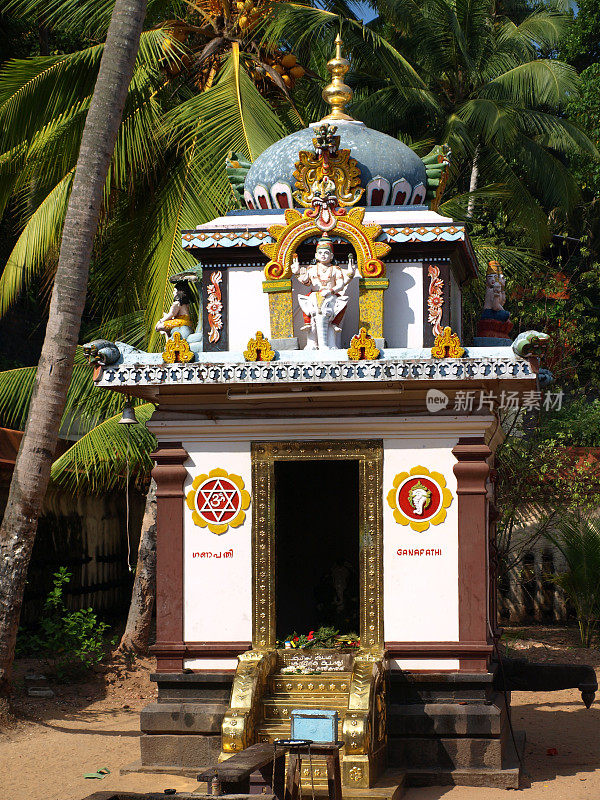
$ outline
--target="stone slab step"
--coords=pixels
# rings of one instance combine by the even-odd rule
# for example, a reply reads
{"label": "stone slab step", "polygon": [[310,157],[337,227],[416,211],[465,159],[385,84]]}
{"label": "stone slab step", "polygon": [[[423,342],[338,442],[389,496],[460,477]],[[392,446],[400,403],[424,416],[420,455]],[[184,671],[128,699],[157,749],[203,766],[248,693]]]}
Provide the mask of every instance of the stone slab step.
{"label": "stone slab step", "polygon": [[409,767],[406,771],[406,781],[408,786],[412,787],[435,786],[449,786],[492,787],[504,789],[519,789],[525,743],[526,738],[524,732],[517,731],[515,735],[516,749],[511,739],[507,742],[502,767],[485,769],[477,768],[462,768],[451,770]]}
{"label": "stone slab step", "polygon": [[460,702],[476,701],[482,703],[486,701],[493,701],[496,693],[493,687],[493,673],[428,673],[414,674],[407,671],[402,672],[390,671],[389,696],[388,701],[392,703],[406,704],[413,703]]}
{"label": "stone slab step", "polygon": [[462,705],[454,703],[427,703],[422,705],[414,704],[393,704],[388,707],[387,725],[388,735],[431,735],[456,736],[500,736],[505,712],[495,705],[472,703]]}
{"label": "stone slab step", "polygon": [[139,737],[140,744],[141,762],[143,766],[162,766],[181,765],[182,767],[199,769],[203,767],[207,767],[217,762],[221,749],[221,739],[220,735],[178,734],[144,734]]}
{"label": "stone slab step", "polygon": [[389,736],[388,741],[388,763],[406,771],[416,768],[432,768],[450,771],[465,767],[471,768],[502,769],[503,740],[499,738],[477,737],[457,737],[431,738],[412,736]]}
{"label": "stone slab step", "polygon": [[221,704],[195,703],[152,703],[145,707],[140,713],[140,728],[142,733],[163,734],[221,734],[221,724],[224,712]]}

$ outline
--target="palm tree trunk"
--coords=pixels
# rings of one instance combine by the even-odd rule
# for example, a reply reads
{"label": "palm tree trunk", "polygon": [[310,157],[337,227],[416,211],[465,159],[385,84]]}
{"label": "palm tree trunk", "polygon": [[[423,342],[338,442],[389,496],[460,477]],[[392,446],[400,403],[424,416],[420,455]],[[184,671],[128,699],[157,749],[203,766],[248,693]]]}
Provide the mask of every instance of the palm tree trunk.
{"label": "palm tree trunk", "polygon": [[116,0],[94,91],[82,136],[75,177],[65,220],[47,327],[26,427],[16,462],[0,535],[0,704],[0,713],[8,710],[7,697],[24,588],[39,515],[46,490],[71,374],[86,296],[90,258],[99,219],[104,187],[137,55],[146,9],[146,0]]}
{"label": "palm tree trunk", "polygon": [[[470,179],[469,192],[474,193],[476,190],[478,185],[479,171],[480,145],[477,145],[473,159]],[[475,197],[471,195],[468,202],[467,213],[467,217],[471,219],[474,209],[475,201]]]}
{"label": "palm tree trunk", "polygon": [[155,598],[156,576],[156,483],[152,480],[147,494],[139,545],[136,569],[131,601],[125,630],[117,649],[123,653],[133,653],[141,654],[147,652]]}

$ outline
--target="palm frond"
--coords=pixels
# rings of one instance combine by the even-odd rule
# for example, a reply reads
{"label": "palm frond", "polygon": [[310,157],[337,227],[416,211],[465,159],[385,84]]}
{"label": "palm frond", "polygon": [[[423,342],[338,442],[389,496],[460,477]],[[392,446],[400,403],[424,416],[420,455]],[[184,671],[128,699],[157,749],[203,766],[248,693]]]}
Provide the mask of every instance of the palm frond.
{"label": "palm frond", "polygon": [[78,35],[87,34],[103,37],[107,30],[114,5],[114,0],[1,0],[0,9],[12,14],[37,21],[41,19],[49,26],[55,27]]}
{"label": "palm frond", "polygon": [[0,372],[0,426],[17,430],[24,430],[36,374],[36,367],[24,367]]}
{"label": "palm frond", "polygon": [[[488,264],[492,259],[502,262],[503,269],[508,279],[513,282],[518,282],[527,285],[530,280],[532,271],[541,269],[546,262],[537,252],[522,246],[511,247],[482,235],[472,234],[471,240],[478,262],[482,279],[481,288],[483,292],[483,281]],[[532,510],[527,505],[527,514]]]}
{"label": "palm frond", "polygon": [[73,106],[92,94],[104,45],[95,45],[86,49],[65,55],[41,57],[8,61],[0,71],[0,146],[7,150],[28,139],[58,116],[69,113]]}
{"label": "palm frond", "polygon": [[470,99],[457,108],[456,116],[463,121],[477,141],[487,144],[493,141],[497,147],[503,148],[510,145],[516,138],[518,134],[518,123],[519,109],[510,104],[499,102],[486,97]]}
{"label": "palm frond", "polygon": [[521,131],[527,135],[535,138],[538,143],[559,153],[570,156],[577,155],[590,156],[597,159],[599,155],[598,151],[593,142],[581,128],[570,120],[541,111],[526,109],[520,109],[518,118]]}
{"label": "palm frond", "polygon": [[120,413],[101,423],[89,431],[52,464],[51,482],[64,490],[73,491],[86,491],[91,493],[104,492],[125,486],[127,470],[131,482],[141,487],[147,482],[153,465],[149,455],[156,446],[156,440],[145,426],[154,411],[154,405],[148,402],[134,407],[139,425],[119,425]]}
{"label": "palm frond", "polygon": [[553,11],[539,10],[526,17],[519,25],[507,19],[498,32],[498,40],[501,45],[516,42],[525,47],[530,56],[541,49],[546,50],[552,50],[558,47],[568,28],[570,17],[566,14]]}
{"label": "palm frond", "polygon": [[165,124],[172,141],[178,142],[183,148],[198,140],[208,162],[208,154],[220,168],[229,149],[241,153],[251,161],[255,160],[265,149],[287,133],[282,123],[268,103],[261,95],[240,63],[239,48],[235,45],[214,85],[209,89],[181,104],[165,117]]}
{"label": "palm frond", "polygon": [[35,275],[50,267],[51,252],[57,249],[59,245],[74,173],[73,169],[58,183],[32,215],[12,250],[0,279],[0,316],[3,316],[15,301],[24,287],[28,285]]}
{"label": "palm frond", "polygon": [[539,107],[553,109],[563,109],[579,92],[579,81],[575,68],[561,62],[547,59],[538,59],[518,66],[490,80],[481,91],[481,96],[518,103],[531,108]]}
{"label": "palm frond", "polygon": [[[93,382],[91,370],[83,354],[82,348],[78,347],[76,351],[74,367],[61,424],[61,436],[80,435],[92,429],[100,422],[116,413],[122,407],[123,399],[117,394],[110,391],[98,389]],[[7,370],[0,373],[0,425],[23,431],[26,423],[37,367],[33,366]]]}

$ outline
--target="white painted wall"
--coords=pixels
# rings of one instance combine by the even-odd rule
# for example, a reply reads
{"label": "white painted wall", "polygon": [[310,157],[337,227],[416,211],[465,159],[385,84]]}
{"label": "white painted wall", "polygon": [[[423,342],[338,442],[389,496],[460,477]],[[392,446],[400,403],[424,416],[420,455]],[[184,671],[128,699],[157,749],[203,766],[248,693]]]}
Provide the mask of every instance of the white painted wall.
{"label": "white painted wall", "polygon": [[389,280],[389,287],[384,293],[384,336],[388,347],[423,347],[423,291],[422,280],[423,268],[420,262],[413,263],[386,263],[386,273]]}
{"label": "white painted wall", "polygon": [[[252,635],[251,611],[252,607],[251,578],[251,507],[247,510],[245,522],[238,528],[229,528],[224,534],[217,535],[194,524],[191,511],[184,505],[184,641],[251,641]],[[247,490],[251,492],[251,466],[249,441],[224,443],[191,441],[183,438],[183,447],[188,451],[191,461],[187,465],[189,475],[185,485],[186,496],[195,477],[217,467],[241,476]],[[234,551],[231,558],[195,558],[193,553],[230,551]]]}
{"label": "white painted wall", "polygon": [[[458,441],[458,435],[434,438],[424,432],[424,438],[418,442],[399,433],[397,437],[384,439],[384,513],[384,625],[386,641],[422,642],[458,640],[458,526],[456,490],[456,481],[453,471],[455,460],[451,451]],[[445,521],[422,532],[414,531],[411,527],[398,524],[387,501],[387,493],[392,487],[395,476],[417,466],[442,473],[453,496]],[[442,555],[398,555],[398,550],[442,550]]]}
{"label": "white painted wall", "polygon": [[[390,283],[389,288],[384,293],[384,333],[388,347],[423,347],[423,311],[422,263],[386,263],[386,270]],[[262,268],[244,267],[233,267],[228,270],[229,309],[228,314],[229,338],[229,350],[239,352],[246,349],[248,341],[260,329],[268,339],[271,334],[270,325],[268,295],[263,292],[262,286],[264,275]],[[342,325],[342,348],[349,347],[351,339],[359,330],[359,277],[357,274],[346,289],[349,299]],[[304,323],[296,295],[308,293],[309,289],[292,276],[294,336],[298,337],[300,350],[306,346],[306,332],[301,330]]]}
{"label": "white painted wall", "polygon": [[459,659],[404,659],[400,660],[394,659],[390,659],[390,670],[431,671],[455,671],[459,669]]}
{"label": "white painted wall", "polygon": [[229,338],[228,349],[232,351],[243,352],[247,347],[249,339],[255,336],[260,329],[267,339],[271,336],[268,295],[263,292],[262,284],[264,279],[264,273],[262,267],[229,267],[228,289],[229,293],[228,328]]}
{"label": "white painted wall", "polygon": [[453,331],[457,333],[460,339],[462,336],[462,304],[461,299],[462,291],[459,286],[454,274],[451,270],[450,300]]}
{"label": "white painted wall", "polygon": [[[458,641],[458,535],[456,482],[453,471],[454,460],[451,451],[460,436],[482,436],[496,425],[492,417],[426,416],[417,417],[373,417],[366,422],[365,418],[314,418],[233,419],[174,421],[160,419],[148,425],[161,441],[181,441],[190,455],[186,494],[194,477],[218,467],[242,476],[246,489],[251,490],[250,442],[256,440],[382,439],[385,446],[382,495],[384,535],[384,635],[386,641]],[[244,525],[218,536],[193,524],[190,510],[184,505],[184,640],[189,641],[250,641],[252,637],[251,620],[252,599],[251,584],[251,507],[247,510]],[[445,521],[421,533],[398,524],[386,499],[396,475],[415,466],[423,466],[442,473],[453,496]],[[458,669],[458,663],[450,659],[408,659],[393,661],[393,667],[407,669]],[[234,557],[229,559],[202,559],[193,557],[194,552],[225,550],[234,549]],[[398,556],[398,549],[442,549],[442,556]],[[185,663],[192,668],[216,668],[214,660],[196,659]]]}
{"label": "white painted wall", "polygon": [[235,672],[238,662],[238,658],[220,659],[215,659],[200,658],[196,659],[190,659],[184,660],[184,667],[185,669],[218,671],[218,670]]}

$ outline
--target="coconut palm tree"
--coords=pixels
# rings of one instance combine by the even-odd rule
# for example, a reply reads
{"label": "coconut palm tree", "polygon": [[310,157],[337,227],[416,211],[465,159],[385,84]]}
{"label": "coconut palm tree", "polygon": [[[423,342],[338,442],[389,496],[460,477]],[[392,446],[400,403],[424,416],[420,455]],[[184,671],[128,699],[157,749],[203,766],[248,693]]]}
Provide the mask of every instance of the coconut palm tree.
{"label": "coconut palm tree", "polygon": [[[575,69],[547,55],[555,50],[568,25],[569,16],[553,7],[534,6],[521,0],[508,4],[493,0],[373,0],[379,16],[364,26],[340,0],[324,9],[289,3],[278,6],[268,34],[275,40],[283,36],[300,58],[328,33],[331,39],[341,28],[353,62],[349,78],[355,89],[354,114],[366,123],[409,141],[447,142],[451,147],[454,163],[444,199],[459,195],[467,218],[473,215],[479,202],[501,208],[510,224],[516,224],[537,251],[548,241],[548,213],[555,208],[571,210],[580,191],[568,168],[567,159],[578,154],[598,155],[586,134],[564,116],[567,104],[578,92],[579,83]],[[399,72],[394,68],[402,59],[420,77],[421,85],[406,81],[407,69]],[[460,214],[459,203],[445,208]],[[489,191],[474,193],[485,186]]]}
{"label": "coconut palm tree", "polygon": [[7,696],[24,587],[39,516],[49,477],[52,458],[73,369],[73,363],[85,301],[89,267],[94,238],[99,220],[102,196],[132,77],[146,10],[146,0],[116,0],[96,80],[84,125],[64,223],[47,327],[26,426],[15,465],[0,534],[0,692],[4,697],[4,711],[8,709]]}
{"label": "coconut palm tree", "polygon": [[[114,320],[121,335],[147,329],[150,338],[137,342],[151,349],[161,341],[152,324],[163,312],[169,293],[168,276],[192,265],[191,257],[179,247],[181,230],[222,213],[235,202],[224,168],[225,155],[232,149],[251,161],[267,147],[302,121],[289,103],[288,87],[304,73],[291,54],[261,50],[252,37],[258,17],[269,12],[263,0],[246,0],[236,5],[218,1],[158,3],[150,1],[148,30],[144,31],[104,192],[90,283],[92,301],[88,312],[99,321]],[[32,282],[51,283],[82,130],[104,45],[95,43],[77,53],[10,61],[0,71],[0,213],[8,206],[21,219],[22,231],[0,278],[0,316]],[[32,15],[43,12],[47,23],[71,31],[104,31],[112,3],[87,0],[57,0],[50,4],[36,0],[2,0],[0,7]],[[263,95],[289,106],[281,119]]]}

